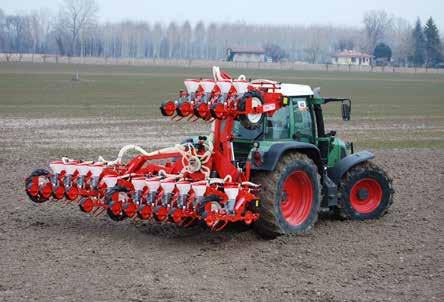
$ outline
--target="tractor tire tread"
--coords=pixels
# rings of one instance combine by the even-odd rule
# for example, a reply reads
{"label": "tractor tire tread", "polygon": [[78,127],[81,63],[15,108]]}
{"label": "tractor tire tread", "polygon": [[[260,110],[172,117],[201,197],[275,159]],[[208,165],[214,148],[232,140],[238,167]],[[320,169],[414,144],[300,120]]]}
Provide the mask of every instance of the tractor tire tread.
{"label": "tractor tire tread", "polygon": [[[258,234],[266,238],[274,238],[286,234],[286,231],[281,227],[275,208],[276,196],[276,192],[280,179],[286,168],[286,167],[296,161],[302,161],[308,164],[313,170],[317,172],[317,167],[313,161],[307,155],[300,153],[290,153],[283,156],[278,163],[274,171],[270,172],[257,172],[253,177],[253,182],[260,184],[262,188],[260,195],[261,204],[260,202],[259,212],[260,216],[258,221],[253,224],[253,227]],[[299,232],[298,234],[303,234],[308,232],[313,227],[317,220],[318,214],[316,210],[316,215],[312,222],[303,232]],[[317,173],[318,188],[320,189],[320,177],[319,173]]]}
{"label": "tractor tire tread", "polygon": [[338,194],[339,208],[337,209],[337,213],[341,219],[359,220],[363,220],[366,218],[358,218],[354,216],[352,212],[348,210],[344,207],[344,202],[343,198],[345,194],[344,190],[347,188],[352,178],[353,178],[357,175],[368,173],[370,171],[380,174],[387,182],[389,195],[388,200],[385,206],[381,212],[377,216],[367,219],[375,219],[384,216],[388,211],[392,205],[394,200],[394,195],[395,191],[393,187],[393,180],[384,170],[374,163],[370,161],[366,161],[353,167],[348,171],[346,173],[342,179],[338,187]]}

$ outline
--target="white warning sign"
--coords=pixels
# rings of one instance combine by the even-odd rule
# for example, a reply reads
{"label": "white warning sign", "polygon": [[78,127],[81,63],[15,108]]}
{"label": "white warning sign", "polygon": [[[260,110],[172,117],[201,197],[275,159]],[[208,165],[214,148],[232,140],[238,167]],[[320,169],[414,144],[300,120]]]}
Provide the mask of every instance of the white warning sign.
{"label": "white warning sign", "polygon": [[301,111],[306,111],[307,109],[306,101],[304,100],[299,100],[298,102],[297,100],[298,108]]}

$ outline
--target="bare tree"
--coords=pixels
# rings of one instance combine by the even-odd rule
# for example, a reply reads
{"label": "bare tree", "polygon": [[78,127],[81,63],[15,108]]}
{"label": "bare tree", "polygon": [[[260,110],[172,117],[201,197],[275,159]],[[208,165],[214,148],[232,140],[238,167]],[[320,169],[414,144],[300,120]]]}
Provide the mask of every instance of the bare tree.
{"label": "bare tree", "polygon": [[169,25],[166,31],[166,37],[169,47],[168,46],[167,58],[178,58],[179,48],[178,42],[179,38],[179,31],[178,27],[174,21],[169,24]]}
{"label": "bare tree", "polygon": [[191,25],[187,20],[182,26],[180,30],[181,31],[180,38],[180,49],[181,49],[180,53],[180,57],[183,58],[190,58],[190,48],[192,36],[192,29]]}
{"label": "bare tree", "polygon": [[329,38],[329,28],[318,26],[310,26],[306,31],[307,34],[305,51],[308,62],[313,63],[319,63],[322,61],[322,57],[326,56],[328,52]]}
{"label": "bare tree", "polygon": [[244,22],[207,23],[199,22],[193,25],[187,21],[181,24],[171,22],[167,24],[129,21],[109,23],[96,23],[97,3],[93,0],[62,0],[57,20],[52,20],[51,14],[44,10],[20,15],[5,15],[0,9],[0,52],[19,53],[58,53],[71,56],[92,56],[142,58],[201,59],[225,59],[227,48],[233,47],[250,48],[262,48],[268,45],[277,46],[285,55],[285,60],[318,63],[328,62],[332,54],[338,50],[351,49],[373,52],[375,45],[380,42],[384,42],[392,48],[394,62],[401,65],[408,64],[411,57],[411,25],[406,20],[393,18],[384,11],[368,11],[364,17],[364,26],[360,27],[314,25],[310,26],[292,25],[270,25],[248,24]]}
{"label": "bare tree", "polygon": [[4,51],[5,47],[6,39],[5,22],[5,15],[2,9],[0,9],[0,51]]}
{"label": "bare tree", "polygon": [[218,36],[217,38],[218,26],[214,23],[210,23],[210,24],[207,29],[206,36],[207,34],[206,41],[207,41],[206,46],[206,58],[209,59],[216,59],[217,46]]}
{"label": "bare tree", "polygon": [[64,0],[60,9],[59,21],[58,28],[60,32],[66,34],[68,41],[68,55],[75,55],[79,53],[78,49],[82,47],[84,30],[96,22],[96,15],[98,11],[98,6],[95,0]]}
{"label": "bare tree", "polygon": [[363,22],[367,40],[367,45],[366,50],[370,53],[372,53],[377,43],[382,41],[385,37],[386,33],[391,29],[393,22],[393,17],[389,16],[387,12],[383,10],[373,10],[365,13]]}
{"label": "bare tree", "polygon": [[155,58],[159,58],[160,56],[160,47],[162,39],[163,31],[162,25],[160,23],[156,23],[153,28],[152,33],[152,38],[153,52],[152,57]]}
{"label": "bare tree", "polygon": [[393,59],[396,64],[407,66],[409,58],[412,54],[413,45],[412,36],[412,26],[409,22],[404,19],[400,18],[396,18],[394,21],[392,30],[388,35],[393,54]]}
{"label": "bare tree", "polygon": [[30,30],[32,38],[32,50],[33,54],[38,53],[44,53],[48,52],[48,42],[47,40],[49,35],[52,28],[52,24],[50,20],[51,14],[47,9],[40,9],[42,10],[32,12],[29,17],[30,26]]}
{"label": "bare tree", "polygon": [[206,40],[205,35],[206,37],[206,31],[205,24],[201,21],[199,21],[196,25],[194,29],[193,36],[193,44],[192,48],[194,58],[204,58],[205,56],[205,51],[204,51]]}
{"label": "bare tree", "polygon": [[6,38],[6,52],[13,52],[22,54],[23,53],[29,52],[32,46],[32,38],[29,19],[27,16],[16,15],[6,16],[5,24]]}

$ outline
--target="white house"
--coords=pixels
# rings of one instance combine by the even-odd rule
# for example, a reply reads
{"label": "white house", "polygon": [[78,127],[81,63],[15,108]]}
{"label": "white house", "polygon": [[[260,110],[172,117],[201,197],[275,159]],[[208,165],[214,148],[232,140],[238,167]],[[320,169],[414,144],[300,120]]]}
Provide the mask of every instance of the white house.
{"label": "white house", "polygon": [[368,66],[372,65],[373,56],[366,53],[362,53],[357,51],[351,50],[344,50],[346,51],[339,52],[335,54],[332,58],[332,64],[345,65],[353,65]]}
{"label": "white house", "polygon": [[261,48],[228,48],[227,51],[227,61],[238,62],[265,62],[266,60],[265,54],[265,50]]}

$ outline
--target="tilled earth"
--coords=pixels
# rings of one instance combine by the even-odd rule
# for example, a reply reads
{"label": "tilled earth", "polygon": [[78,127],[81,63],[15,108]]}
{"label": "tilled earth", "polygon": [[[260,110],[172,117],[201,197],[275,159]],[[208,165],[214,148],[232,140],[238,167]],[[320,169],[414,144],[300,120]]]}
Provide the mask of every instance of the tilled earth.
{"label": "tilled earth", "polygon": [[96,218],[81,213],[76,206],[48,203],[38,206],[28,201],[23,189],[23,180],[33,169],[46,166],[48,160],[62,155],[91,156],[99,149],[109,158],[125,143],[137,143],[147,146],[161,146],[176,142],[197,129],[181,127],[174,137],[163,130],[161,121],[154,121],[150,129],[138,136],[133,135],[140,127],[141,121],[115,122],[103,129],[97,128],[102,121],[90,121],[46,119],[25,120],[1,119],[0,173],[1,195],[0,203],[3,213],[0,217],[0,301],[105,301],[118,300],[141,301],[207,301],[212,300],[245,301],[444,301],[443,177],[444,171],[444,149],[424,149],[376,150],[377,161],[393,178],[396,192],[394,205],[386,216],[379,220],[362,222],[354,221],[342,221],[329,217],[321,218],[312,232],[305,236],[281,237],[271,241],[263,240],[248,228],[231,228],[219,233],[213,233],[201,228],[179,230],[169,226],[137,225],[128,221],[116,223],[104,216]]}

